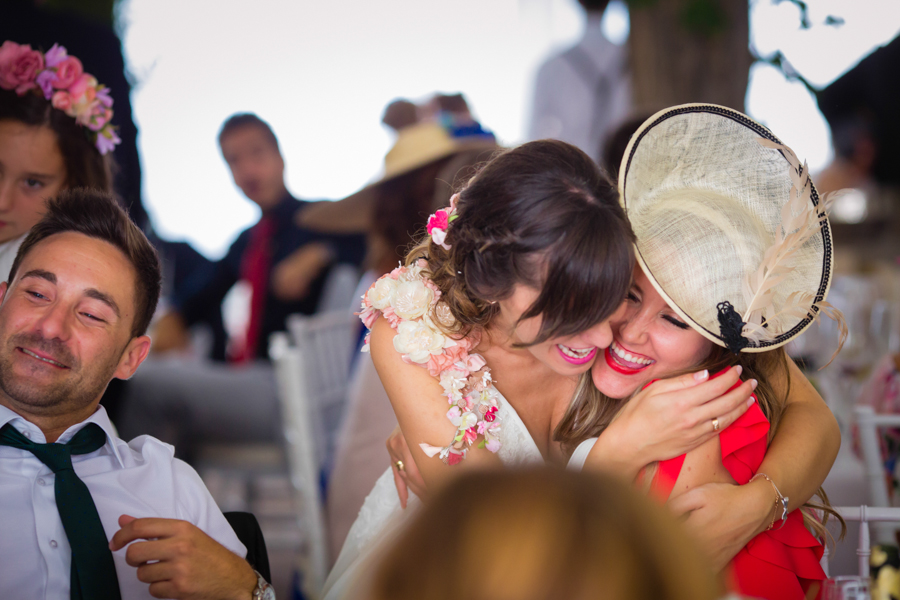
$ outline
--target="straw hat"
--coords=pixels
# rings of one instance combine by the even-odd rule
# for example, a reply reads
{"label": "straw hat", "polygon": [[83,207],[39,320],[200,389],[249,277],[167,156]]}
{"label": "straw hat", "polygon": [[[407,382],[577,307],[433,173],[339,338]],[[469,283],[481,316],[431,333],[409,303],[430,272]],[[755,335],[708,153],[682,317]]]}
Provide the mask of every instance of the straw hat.
{"label": "straw hat", "polygon": [[665,109],[648,119],[633,136],[624,155],[619,178],[619,194],[637,238],[636,257],[652,284],[683,320],[708,339],[735,352],[760,352],[779,347],[798,335],[823,313],[843,323],[840,313],[825,301],[832,276],[833,263],[831,230],[825,212],[804,164],[766,128],[734,110],[714,105],[690,104]]}
{"label": "straw hat", "polygon": [[378,188],[386,182],[442,159],[462,153],[481,153],[494,151],[498,148],[494,134],[483,129],[476,121],[460,124],[454,123],[452,119],[445,119],[440,122],[422,122],[400,129],[395,143],[385,157],[383,174],[375,181],[354,194],[335,202],[320,202],[309,206],[298,214],[297,221],[300,226],[331,233],[362,233],[370,229]]}

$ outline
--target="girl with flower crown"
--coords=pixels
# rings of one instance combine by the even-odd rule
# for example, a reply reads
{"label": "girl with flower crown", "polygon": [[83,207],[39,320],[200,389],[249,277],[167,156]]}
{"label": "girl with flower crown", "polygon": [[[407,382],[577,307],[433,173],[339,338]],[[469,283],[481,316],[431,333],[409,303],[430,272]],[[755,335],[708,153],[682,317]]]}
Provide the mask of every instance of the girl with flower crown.
{"label": "girl with flower crown", "polygon": [[[487,163],[444,211],[429,222],[429,236],[411,251],[407,264],[376,282],[364,298],[361,318],[371,330],[368,347],[412,452],[410,456],[398,456],[367,499],[326,584],[326,598],[342,597],[364,558],[384,539],[392,519],[401,518],[400,500],[392,482],[392,471],[401,477],[415,466],[431,489],[461,469],[542,461],[564,464],[569,454],[553,435],[577,391],[579,376],[587,372],[614,337],[610,325],[630,287],[634,261],[632,233],[613,188],[586,154],[562,142],[540,140],[507,151]],[[736,421],[751,404],[752,382],[739,382],[739,370],[731,369],[713,379],[702,371],[659,382],[636,394],[629,406],[602,434],[594,449],[610,469],[622,465],[644,465],[683,454],[714,437],[713,420],[722,428]],[[777,464],[790,496],[807,499],[823,481],[840,444],[837,427],[826,406],[809,386],[794,386],[780,427],[803,431],[783,442],[768,460]],[[736,552],[771,515],[771,494],[760,486],[705,489],[703,513],[713,523],[705,532],[716,552]],[[746,508],[739,515],[729,509],[737,503]],[[810,455],[795,452],[798,448],[816,450]]]}
{"label": "girl with flower crown", "polygon": [[119,141],[111,124],[112,100],[107,89],[86,72],[77,57],[70,56],[62,46],[54,45],[47,53],[7,40],[0,47],[0,279],[5,279],[20,244],[29,230],[45,212],[45,201],[67,188],[88,187],[112,193],[111,160],[109,153]]}

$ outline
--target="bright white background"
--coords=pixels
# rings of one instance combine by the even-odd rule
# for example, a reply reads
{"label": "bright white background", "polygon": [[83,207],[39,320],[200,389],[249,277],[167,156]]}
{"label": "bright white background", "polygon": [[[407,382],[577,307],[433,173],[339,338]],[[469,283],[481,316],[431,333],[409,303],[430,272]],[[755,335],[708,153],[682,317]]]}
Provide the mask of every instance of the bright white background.
{"label": "bright white background", "polygon": [[[220,156],[216,141],[217,130],[230,113],[250,111],[269,121],[280,140],[287,165],[287,186],[295,195],[305,198],[340,198],[358,189],[377,174],[392,138],[379,122],[385,104],[398,97],[421,99],[436,91],[465,93],[477,117],[507,145],[524,141],[533,77],[538,65],[549,53],[576,42],[583,26],[582,11],[574,0],[331,0],[325,3],[308,0],[124,0],[120,14],[126,59],[137,82],[132,95],[144,176],[144,198],[158,231],[165,237],[189,240],[201,251],[214,258],[221,256],[239,231],[257,219],[257,208],[239,194]],[[808,0],[813,28],[800,30],[797,8],[787,2],[751,0],[751,41],[763,56],[781,49],[793,66],[816,86],[824,86],[900,31],[900,3],[895,0]],[[753,69],[746,106],[750,114],[766,124],[816,170],[825,166],[831,157],[829,133],[812,97],[799,82],[789,82],[774,68],[762,66]],[[625,7],[614,0],[603,27],[614,41],[624,42],[628,27]],[[833,28],[822,24],[827,14],[841,15],[846,24]]]}

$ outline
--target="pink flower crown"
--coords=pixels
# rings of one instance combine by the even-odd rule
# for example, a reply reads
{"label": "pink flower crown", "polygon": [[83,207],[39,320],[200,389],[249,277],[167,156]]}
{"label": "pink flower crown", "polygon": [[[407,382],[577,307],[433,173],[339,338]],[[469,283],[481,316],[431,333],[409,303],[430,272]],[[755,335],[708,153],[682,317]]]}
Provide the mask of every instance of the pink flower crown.
{"label": "pink flower crown", "polygon": [[0,88],[15,91],[20,97],[31,90],[40,93],[57,109],[74,118],[78,124],[88,129],[95,136],[94,143],[100,154],[106,154],[121,142],[111,123],[113,101],[108,88],[98,83],[95,77],[85,72],[78,58],[68,55],[65,48],[56,44],[45,54],[31,49],[30,45],[22,45],[6,40],[0,48]]}

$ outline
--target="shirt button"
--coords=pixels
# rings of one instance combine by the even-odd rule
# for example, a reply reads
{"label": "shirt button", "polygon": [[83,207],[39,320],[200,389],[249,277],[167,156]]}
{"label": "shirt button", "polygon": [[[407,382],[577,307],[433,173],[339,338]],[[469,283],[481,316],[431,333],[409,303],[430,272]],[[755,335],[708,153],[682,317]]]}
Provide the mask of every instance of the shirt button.
{"label": "shirt button", "polygon": [[51,540],[50,543],[51,548],[57,548],[58,544],[56,540]]}
{"label": "shirt button", "polygon": [[25,430],[27,431],[22,432],[25,437],[30,439],[31,435],[29,431]]}
{"label": "shirt button", "polygon": [[46,481],[42,478],[39,478],[37,481],[38,484],[42,486],[43,486],[47,485]]}

